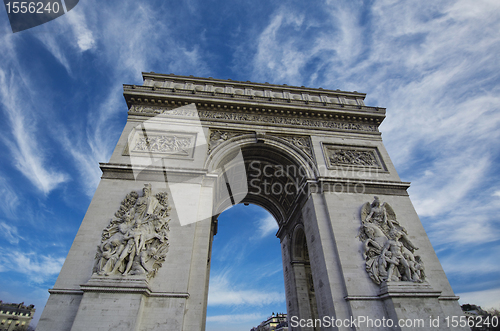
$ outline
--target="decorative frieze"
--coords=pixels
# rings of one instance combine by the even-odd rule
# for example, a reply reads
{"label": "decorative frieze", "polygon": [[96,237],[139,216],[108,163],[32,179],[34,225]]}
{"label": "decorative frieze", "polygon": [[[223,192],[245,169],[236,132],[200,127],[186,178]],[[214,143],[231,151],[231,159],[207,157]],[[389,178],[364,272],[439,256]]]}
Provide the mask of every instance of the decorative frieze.
{"label": "decorative frieze", "polygon": [[112,276],[143,275],[149,278],[154,277],[164,261],[168,250],[169,214],[168,195],[165,191],[152,196],[151,184],[145,184],[141,198],[136,191],[130,192],[122,202],[120,207],[107,227],[103,230],[100,243],[97,248],[93,273],[102,276]]}
{"label": "decorative frieze", "polygon": [[330,144],[323,144],[324,155],[326,160],[327,166],[331,168],[346,166],[365,167],[374,168],[382,170],[386,170],[376,148],[365,147],[349,146]]}
{"label": "decorative frieze", "polygon": [[271,115],[227,112],[202,110],[199,113],[200,118],[206,120],[211,120],[228,122],[251,122],[261,124],[296,126],[309,127],[321,129],[330,129],[355,131],[378,132],[377,125],[371,124],[345,122],[332,120],[296,117],[291,117]]}
{"label": "decorative frieze", "polygon": [[192,117],[197,116],[197,111],[191,109],[179,108],[169,109],[168,107],[164,106],[137,105],[132,105],[129,110],[131,112],[151,114],[162,114],[176,116],[181,116]]}
{"label": "decorative frieze", "polygon": [[144,152],[176,154],[188,156],[190,155],[190,151],[194,145],[194,136],[189,136],[165,135],[160,135],[158,136],[138,137],[132,150],[134,152]]}
{"label": "decorative frieze", "polygon": [[361,219],[362,225],[359,231],[358,237],[363,243],[363,257],[365,260],[365,268],[371,279],[378,284],[395,281],[422,282],[425,280],[424,266],[420,256],[414,253],[418,249],[411,241],[405,228],[397,221],[395,212],[389,204],[385,202],[381,204],[377,196],[372,203],[366,202],[361,209]]}
{"label": "decorative frieze", "polygon": [[[333,120],[329,119],[300,117],[296,116],[286,116],[248,113],[219,111],[215,110],[198,110],[198,115],[201,120],[219,121],[228,122],[247,122],[261,124],[296,126],[323,129],[345,130],[350,131],[378,132],[378,128],[377,124],[359,123]],[[150,114],[163,114],[171,116],[176,116],[191,117],[196,116],[196,111],[185,109],[168,109],[167,107],[143,105],[131,105],[130,112]]]}

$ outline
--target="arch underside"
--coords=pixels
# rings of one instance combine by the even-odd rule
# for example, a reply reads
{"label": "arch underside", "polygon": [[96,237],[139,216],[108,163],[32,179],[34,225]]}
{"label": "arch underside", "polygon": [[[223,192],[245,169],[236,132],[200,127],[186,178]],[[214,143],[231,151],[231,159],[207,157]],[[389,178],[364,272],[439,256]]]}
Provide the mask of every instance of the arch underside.
{"label": "arch underside", "polygon": [[[271,145],[260,143],[253,143],[241,146],[245,172],[241,171],[241,164],[232,163],[230,167],[224,167],[224,173],[219,178],[216,193],[216,209],[219,213],[236,203],[251,203],[262,207],[270,212],[280,225],[286,223],[299,207],[299,201],[305,192],[309,171],[285,150]],[[221,192],[226,192],[228,179],[231,183],[246,182],[248,193],[238,195],[239,188],[232,188],[233,198],[225,196]],[[235,151],[226,153],[220,164],[227,164],[226,159],[234,157]]]}

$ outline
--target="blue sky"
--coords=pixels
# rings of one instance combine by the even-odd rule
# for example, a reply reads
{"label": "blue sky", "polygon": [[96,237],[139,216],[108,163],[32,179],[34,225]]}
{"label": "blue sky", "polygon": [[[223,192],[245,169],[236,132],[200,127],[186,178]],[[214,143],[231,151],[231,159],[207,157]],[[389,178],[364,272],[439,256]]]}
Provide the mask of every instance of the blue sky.
{"label": "blue sky", "polygon": [[[84,215],[100,177],[98,162],[107,162],[126,121],[126,106],[122,94],[122,84],[142,84],[142,71],[347,90],[367,93],[366,105],[387,107],[387,117],[381,126],[385,145],[403,181],[411,181],[410,196],[452,285],[462,302],[500,308],[500,170],[500,33],[500,2],[495,0],[413,1],[274,1],[114,1],[80,0],[79,4],[67,14],[44,25],[13,34],[9,26],[6,12],[0,10],[0,150],[0,191],[3,197],[0,207],[0,300],[35,303],[39,316]],[[221,233],[216,236],[214,251],[224,252],[237,243],[242,228],[249,233],[238,244],[243,247],[237,256],[222,256],[213,260],[208,329],[217,329],[229,320],[247,323],[232,326],[231,330],[247,330],[273,311],[283,310],[283,284],[280,263],[279,242],[272,231],[264,232],[269,215],[250,206],[239,214],[238,222],[221,220]],[[246,271],[239,262],[243,258],[256,267]],[[249,237],[263,245],[252,249]],[[265,272],[258,268],[269,265]]]}

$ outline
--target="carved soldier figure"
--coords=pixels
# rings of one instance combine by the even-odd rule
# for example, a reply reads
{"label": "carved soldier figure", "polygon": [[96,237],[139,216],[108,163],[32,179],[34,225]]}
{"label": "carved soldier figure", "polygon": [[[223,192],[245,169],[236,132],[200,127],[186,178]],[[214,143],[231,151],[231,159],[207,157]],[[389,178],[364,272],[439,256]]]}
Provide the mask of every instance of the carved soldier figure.
{"label": "carved soldier figure", "polygon": [[143,190],[143,196],[139,197],[135,192],[131,192],[122,203],[110,224],[103,232],[102,241],[97,250],[94,272],[101,276],[137,274],[145,274],[149,277],[154,276],[164,260],[168,249],[168,222],[167,218],[169,209],[167,193],[163,192],[156,195],[152,195],[150,184],[146,184]]}
{"label": "carved soldier figure", "polygon": [[380,203],[379,197],[375,197],[372,203],[365,203],[361,210],[361,215],[362,225],[358,236],[363,242],[363,256],[365,260],[365,267],[370,277],[375,283],[379,284],[384,281],[388,282],[397,280],[404,281],[422,282],[425,276],[423,272],[424,267],[420,257],[414,256],[413,252],[418,249],[411,241],[405,228],[396,220],[396,215],[391,206],[387,203]]}
{"label": "carved soldier figure", "polygon": [[151,184],[145,184],[145,187],[143,189],[143,196],[138,198],[136,205],[136,211],[138,215],[137,218],[143,220],[147,220],[148,216],[153,215],[155,211],[159,204],[159,201],[153,196],[151,196]]}
{"label": "carved soldier figure", "polygon": [[[412,280],[410,268],[408,261],[405,258],[402,251],[403,245],[399,240],[401,237],[401,231],[394,229],[390,233],[390,237],[387,241],[382,251],[381,255],[384,256],[388,250],[391,254],[392,258],[389,262],[389,268],[388,268],[386,281],[388,282],[394,280],[392,276],[397,266],[401,266],[403,270],[403,274],[405,275],[407,280]],[[396,279],[401,278],[396,276]]]}

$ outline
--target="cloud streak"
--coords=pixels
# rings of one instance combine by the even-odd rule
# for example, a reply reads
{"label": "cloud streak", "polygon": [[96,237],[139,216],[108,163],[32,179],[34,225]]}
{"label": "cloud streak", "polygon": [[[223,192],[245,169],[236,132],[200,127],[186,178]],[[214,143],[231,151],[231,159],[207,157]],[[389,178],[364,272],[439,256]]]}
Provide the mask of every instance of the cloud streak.
{"label": "cloud streak", "polygon": [[284,293],[260,291],[252,289],[248,290],[244,290],[242,286],[231,285],[229,281],[225,275],[214,276],[210,283],[208,303],[209,306],[235,306],[242,305],[261,306],[275,303],[279,303],[285,300]]}
{"label": "cloud streak", "polygon": [[23,77],[16,77],[13,72],[6,72],[0,68],[0,99],[3,106],[4,113],[9,120],[13,141],[9,140],[3,137],[4,142],[10,150],[12,158],[14,159],[16,168],[28,178],[32,183],[36,187],[46,195],[60,184],[68,180],[68,176],[65,173],[50,169],[46,167],[46,156],[42,147],[38,142],[37,130],[35,126],[36,120],[29,115],[33,112],[31,109],[26,109],[26,103],[22,101],[23,97],[20,88],[26,89],[30,88],[25,85],[20,87],[17,82]]}
{"label": "cloud streak", "polygon": [[265,217],[261,218],[257,221],[258,227],[257,238],[262,238],[274,233],[278,230],[278,225],[275,219],[269,214],[268,213]]}
{"label": "cloud streak", "polygon": [[25,253],[18,251],[10,251],[2,250],[0,260],[0,272],[4,272],[10,270],[23,274],[32,282],[39,284],[43,283],[59,273],[61,269],[65,259],[54,257],[50,255],[38,255],[34,253]]}
{"label": "cloud streak", "polygon": [[19,235],[16,227],[8,224],[4,222],[0,221],[0,232],[2,236],[6,238],[8,242],[12,244],[16,244],[20,242],[18,241],[23,238]]}
{"label": "cloud streak", "polygon": [[[403,179],[412,181],[411,195],[419,215],[436,218],[430,228],[430,236],[439,242],[447,241],[459,245],[465,241],[470,244],[492,240],[498,233],[488,212],[475,226],[465,219],[482,211],[482,205],[489,203],[474,193],[490,181],[494,156],[499,154],[495,144],[500,137],[499,89],[494,82],[498,66],[494,56],[500,52],[500,38],[496,32],[500,27],[500,6],[490,1],[481,1],[472,9],[468,1],[442,2],[431,5],[414,1],[400,2],[376,1],[370,6],[361,7],[352,2],[326,1],[325,10],[332,20],[321,21],[322,30],[314,35],[307,35],[306,29],[317,24],[319,14],[311,12],[299,13],[298,9],[278,8],[260,35],[254,62],[254,76],[261,80],[280,82],[284,80],[304,85],[314,84],[334,89],[338,87],[366,91],[369,98],[375,98],[376,105],[388,107],[388,115],[381,128],[386,146]],[[310,47],[301,49],[301,40],[307,36]],[[322,66],[313,66],[319,56]],[[295,27],[299,27],[301,32],[291,33]],[[445,228],[449,231],[447,236],[441,236]],[[472,230],[474,236],[464,236]],[[448,220],[455,221],[451,228]],[[499,211],[496,204],[492,209]],[[288,54],[293,54],[291,61]]]}

